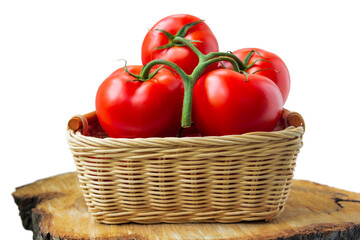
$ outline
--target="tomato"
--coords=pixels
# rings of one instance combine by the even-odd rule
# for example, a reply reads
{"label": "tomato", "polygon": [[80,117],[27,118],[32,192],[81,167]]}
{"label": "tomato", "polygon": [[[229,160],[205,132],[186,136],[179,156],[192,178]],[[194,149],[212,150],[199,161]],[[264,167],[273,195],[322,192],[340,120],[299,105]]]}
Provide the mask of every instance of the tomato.
{"label": "tomato", "polygon": [[[181,125],[181,115],[183,96],[183,85],[182,80],[167,69],[162,69],[151,79],[143,82],[137,80],[132,76],[126,72],[124,68],[120,68],[110,75],[99,87],[96,97],[96,110],[100,125],[110,137],[135,138],[175,136],[180,129]],[[143,66],[129,66],[128,69],[130,73],[139,75]]]}
{"label": "tomato", "polygon": [[[251,50],[256,50],[252,54],[247,65],[250,65],[257,61],[256,63],[246,70],[247,73],[259,75],[267,77],[273,81],[279,88],[282,94],[283,100],[284,105],[289,94],[290,88],[290,77],[289,72],[285,64],[281,58],[275,54],[261,49],[255,48],[243,48],[245,49],[240,49],[233,52],[233,54],[243,61],[248,54],[249,54]],[[231,64],[227,63],[223,63],[226,68],[232,68]]]}
{"label": "tomato", "polygon": [[[189,47],[176,44],[171,47],[163,49],[156,49],[156,48],[167,45],[172,41],[162,32],[156,29],[161,29],[175,36],[179,30],[186,25],[201,20],[197,17],[185,14],[179,14],[177,15],[172,15],[164,18],[158,22],[152,27],[143,40],[142,49],[142,62],[144,65],[155,59],[162,59],[170,61],[177,64],[181,68],[188,74],[191,74],[193,70],[197,65],[199,61],[197,56]],[[214,35],[211,30],[205,22],[202,22],[190,28],[189,28],[184,37],[185,39],[196,40],[193,44],[204,54],[211,52],[218,52],[218,43]]]}
{"label": "tomato", "polygon": [[193,95],[193,120],[200,134],[204,136],[214,136],[239,134],[256,131],[272,131],[276,126],[281,115],[283,102],[280,90],[272,80],[260,75],[249,74],[247,79],[245,75],[229,69],[217,69],[203,75],[195,85]]}

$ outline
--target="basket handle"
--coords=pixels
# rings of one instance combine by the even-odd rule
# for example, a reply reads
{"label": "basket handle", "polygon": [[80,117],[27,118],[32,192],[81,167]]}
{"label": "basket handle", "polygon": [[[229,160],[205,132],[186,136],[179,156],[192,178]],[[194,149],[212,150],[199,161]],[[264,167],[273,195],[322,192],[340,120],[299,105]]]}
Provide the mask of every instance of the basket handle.
{"label": "basket handle", "polygon": [[72,117],[68,122],[68,129],[70,129],[76,131],[80,130],[85,136],[89,128],[90,127],[88,126],[98,120],[97,119],[96,111],[95,111],[82,115],[77,115]]}
{"label": "basket handle", "polygon": [[[68,129],[74,130],[75,131],[82,130],[83,133],[87,132],[88,128],[88,126],[98,120],[97,119],[96,111],[95,111],[82,115],[77,115],[71,118],[68,123]],[[286,109],[283,109],[281,119],[282,125],[283,123],[284,128],[291,126],[297,127],[301,126],[305,129],[305,123],[303,118],[302,117],[299,113],[290,111]]]}
{"label": "basket handle", "polygon": [[303,118],[299,113],[290,111],[284,108],[282,112],[281,120],[284,127],[285,128],[291,126],[295,127],[299,127],[302,126],[305,132],[305,123]]}

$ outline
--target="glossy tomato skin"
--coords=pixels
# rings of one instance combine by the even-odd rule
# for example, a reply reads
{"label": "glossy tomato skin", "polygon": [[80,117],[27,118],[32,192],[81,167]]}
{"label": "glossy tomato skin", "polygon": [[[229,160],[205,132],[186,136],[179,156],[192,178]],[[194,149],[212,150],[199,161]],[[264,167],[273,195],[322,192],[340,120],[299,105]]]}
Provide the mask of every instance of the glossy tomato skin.
{"label": "glossy tomato skin", "polygon": [[[256,75],[264,76],[272,80],[279,88],[282,94],[283,100],[284,105],[289,95],[290,87],[290,75],[287,67],[284,62],[280,57],[273,53],[257,48],[243,48],[245,49],[240,49],[233,52],[234,56],[235,55],[242,60],[243,60],[251,50],[255,50],[259,53],[253,53],[250,59],[249,64],[250,64],[257,60],[261,59],[265,59],[267,61],[259,61],[254,65],[245,72],[252,74],[254,71]],[[231,64],[227,63],[224,63],[227,68],[232,68]],[[261,70],[266,69],[268,70]]]}
{"label": "glossy tomato skin", "polygon": [[247,82],[245,75],[239,73],[229,69],[217,69],[203,75],[195,85],[193,96],[193,120],[200,134],[204,136],[214,136],[240,134],[256,131],[272,131],[276,126],[282,113],[282,97],[279,89],[274,82],[263,76],[249,74]]}
{"label": "glossy tomato skin", "polygon": [[[124,68],[120,68],[110,75],[99,87],[96,97],[96,111],[101,126],[110,137],[121,138],[134,138],[157,137],[176,136],[181,126],[181,115],[183,95],[183,84],[180,78],[166,69],[162,69],[151,79],[145,82],[133,81],[135,78],[125,72]],[[142,66],[128,66],[128,71],[135,74],[139,74],[141,70]]]}
{"label": "glossy tomato skin", "polygon": [[[173,15],[163,18],[152,27],[144,38],[142,46],[142,62],[144,65],[155,59],[161,59],[168,60],[175,63],[183,69],[187,74],[191,74],[193,70],[198,64],[198,57],[192,50],[185,46],[175,46],[170,48],[154,50],[156,48],[168,44],[170,39],[163,33],[155,29],[162,29],[174,35],[185,25],[197,21],[202,20],[194,16],[186,14],[176,14],[178,15]],[[211,52],[217,52],[219,49],[217,40],[211,30],[205,22],[203,22],[191,28],[190,28],[185,36],[186,39],[193,40],[197,40],[202,42],[194,43],[200,51],[204,54]]]}

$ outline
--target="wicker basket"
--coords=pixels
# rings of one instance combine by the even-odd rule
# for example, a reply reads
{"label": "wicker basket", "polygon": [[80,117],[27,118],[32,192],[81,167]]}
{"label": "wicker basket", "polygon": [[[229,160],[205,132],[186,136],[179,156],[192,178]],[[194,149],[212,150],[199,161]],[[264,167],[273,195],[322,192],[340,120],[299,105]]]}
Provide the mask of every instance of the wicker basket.
{"label": "wicker basket", "polygon": [[[212,137],[118,139],[107,137],[101,128],[96,117],[75,116],[79,122],[77,131],[69,129],[67,137],[76,165],[80,184],[89,212],[97,221],[108,224],[115,224],[131,222],[144,223],[153,223],[218,222],[227,223],[243,221],[268,220],[275,218],[282,212],[290,191],[296,158],[302,145],[302,138],[304,131],[304,123],[302,117],[283,110],[283,118],[279,127],[284,129],[271,132],[256,132],[239,135]],[[287,126],[292,118],[292,124],[297,126]]]}

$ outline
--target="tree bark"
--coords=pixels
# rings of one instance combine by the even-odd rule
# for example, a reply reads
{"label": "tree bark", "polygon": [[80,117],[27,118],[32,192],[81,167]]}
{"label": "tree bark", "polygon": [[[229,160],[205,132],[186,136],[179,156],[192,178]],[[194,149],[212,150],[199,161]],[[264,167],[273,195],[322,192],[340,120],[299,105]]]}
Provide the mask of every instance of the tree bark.
{"label": "tree bark", "polygon": [[152,224],[148,225],[136,224],[108,225],[97,223],[88,213],[77,178],[76,173],[67,173],[45,179],[17,188],[13,195],[15,202],[18,206],[24,228],[33,231],[35,240],[90,239],[103,240],[153,240],[169,240],[202,239],[221,240],[250,239],[254,240],[279,239],[303,240],[312,239],[360,239],[360,194],[346,191],[302,180],[294,180],[291,192],[283,213],[277,218],[271,221],[246,222],[231,224],[209,223],[205,224]]}

